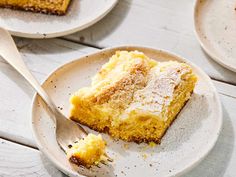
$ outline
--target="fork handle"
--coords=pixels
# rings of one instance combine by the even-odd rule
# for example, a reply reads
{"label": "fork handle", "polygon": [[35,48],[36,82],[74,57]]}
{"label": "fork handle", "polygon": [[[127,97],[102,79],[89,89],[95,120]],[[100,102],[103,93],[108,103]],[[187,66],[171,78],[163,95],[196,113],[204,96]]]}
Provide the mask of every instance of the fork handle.
{"label": "fork handle", "polygon": [[48,106],[51,111],[55,114],[57,115],[58,114],[58,110],[55,105],[51,99],[41,86],[39,83],[31,73],[25,64],[11,36],[8,31],[0,27],[0,56],[1,56],[17,71],[24,77],[37,92],[42,98]]}

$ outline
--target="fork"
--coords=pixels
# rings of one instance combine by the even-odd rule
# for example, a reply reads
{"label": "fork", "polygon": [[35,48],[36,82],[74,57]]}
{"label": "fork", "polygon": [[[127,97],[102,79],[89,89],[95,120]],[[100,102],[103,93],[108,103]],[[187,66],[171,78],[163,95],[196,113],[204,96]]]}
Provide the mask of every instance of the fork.
{"label": "fork", "polygon": [[0,56],[1,56],[17,71],[23,76],[42,98],[48,107],[52,114],[54,119],[56,130],[56,138],[57,142],[64,152],[68,152],[67,151],[70,147],[70,145],[82,138],[86,137],[87,136],[87,132],[78,124],[64,116],[58,109],[52,100],[41,86],[39,83],[33,76],[26,66],[11,36],[8,31],[0,27]]}

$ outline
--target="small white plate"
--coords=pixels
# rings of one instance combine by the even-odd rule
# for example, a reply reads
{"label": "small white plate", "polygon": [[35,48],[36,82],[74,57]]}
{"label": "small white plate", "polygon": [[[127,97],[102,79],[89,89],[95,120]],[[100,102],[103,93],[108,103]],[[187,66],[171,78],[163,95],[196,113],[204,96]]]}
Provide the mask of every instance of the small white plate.
{"label": "small white plate", "polygon": [[195,29],[197,37],[203,49],[216,61],[220,64],[229,69],[236,72],[236,9],[235,11],[236,5],[236,0],[196,0],[194,12],[194,17]]}
{"label": "small white plate", "polygon": [[11,34],[17,36],[21,37],[34,38],[49,38],[67,35],[86,28],[90,26],[95,23],[101,19],[114,7],[118,0],[72,0],[67,13],[65,16],[48,15],[36,13],[6,9],[0,8],[0,26],[10,31]]}
{"label": "small white plate", "polygon": [[[131,176],[141,177],[145,176],[152,177],[166,177],[180,175],[186,172],[195,166],[205,157],[215,144],[221,129],[222,121],[222,111],[218,95],[214,86],[209,77],[199,68],[186,60],[164,51],[142,47],[128,46],[130,47],[120,47],[103,50],[93,54],[84,57],[64,65],[52,73],[43,84],[44,89],[47,91],[57,105],[65,115],[69,115],[69,109],[70,105],[69,100],[70,95],[82,87],[90,85],[91,78],[111,56],[118,50],[138,50],[143,52],[148,56],[158,61],[163,61],[174,60],[189,63],[193,68],[199,79],[191,98],[167,132],[163,138],[161,144],[152,148],[146,144],[129,143],[121,141],[114,141],[107,134],[102,134],[108,145],[107,147],[108,155],[115,160],[107,169],[109,174],[105,174],[101,173],[97,176]],[[72,176],[81,176],[74,170],[73,170],[68,162],[64,153],[57,144],[55,137],[55,127],[53,121],[45,110],[44,105],[40,98],[36,95],[33,101],[32,108],[32,126],[36,141],[41,151],[61,170],[65,173]],[[87,128],[89,132],[93,131]]]}

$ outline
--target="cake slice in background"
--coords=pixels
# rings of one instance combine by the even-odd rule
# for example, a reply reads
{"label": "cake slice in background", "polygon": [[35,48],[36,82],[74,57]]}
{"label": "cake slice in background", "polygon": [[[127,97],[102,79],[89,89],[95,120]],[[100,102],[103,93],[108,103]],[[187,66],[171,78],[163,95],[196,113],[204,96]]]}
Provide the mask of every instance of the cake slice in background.
{"label": "cake slice in background", "polygon": [[23,10],[27,11],[38,12],[48,14],[63,15],[65,14],[67,10],[71,0],[0,0],[0,7]]}

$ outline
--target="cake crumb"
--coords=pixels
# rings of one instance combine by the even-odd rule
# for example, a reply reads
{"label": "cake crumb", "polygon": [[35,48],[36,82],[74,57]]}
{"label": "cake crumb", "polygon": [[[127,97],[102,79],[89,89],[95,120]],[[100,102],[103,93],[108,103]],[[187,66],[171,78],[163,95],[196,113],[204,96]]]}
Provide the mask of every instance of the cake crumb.
{"label": "cake crumb", "polygon": [[80,36],[79,40],[81,41],[79,42],[84,42],[85,41],[85,37],[84,36]]}
{"label": "cake crumb", "polygon": [[140,151],[146,151],[149,147],[150,146],[146,145],[140,149],[142,150]]}
{"label": "cake crumb", "polygon": [[129,144],[124,144],[123,147],[124,145],[124,149],[127,149],[125,150],[129,149]]}
{"label": "cake crumb", "polygon": [[125,171],[122,171],[120,172],[126,176],[127,175],[123,172]]}
{"label": "cake crumb", "polygon": [[148,155],[147,157],[147,154],[143,153],[145,154],[142,154],[142,156],[144,160],[147,159]]}
{"label": "cake crumb", "polygon": [[150,142],[149,145],[149,147],[154,148],[156,145],[156,143],[152,142]]}

